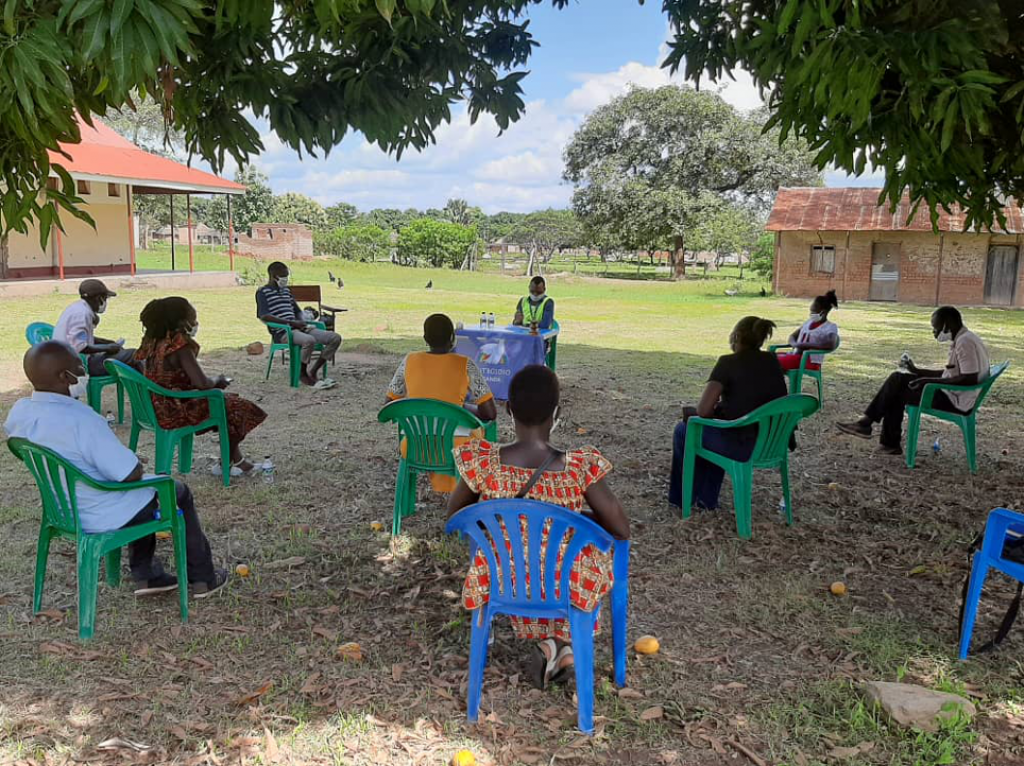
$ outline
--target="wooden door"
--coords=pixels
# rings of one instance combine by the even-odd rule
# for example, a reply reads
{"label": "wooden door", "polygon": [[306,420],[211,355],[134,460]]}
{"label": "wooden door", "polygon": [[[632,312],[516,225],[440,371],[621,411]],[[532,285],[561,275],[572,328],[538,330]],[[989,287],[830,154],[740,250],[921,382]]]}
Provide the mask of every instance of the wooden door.
{"label": "wooden door", "polygon": [[1012,245],[1000,245],[990,247],[987,259],[984,298],[985,304],[996,305],[1014,305],[1018,271],[1019,252],[1017,247]]}
{"label": "wooden door", "polygon": [[871,278],[869,293],[869,299],[875,301],[897,301],[899,293],[900,255],[900,248],[898,244],[888,243],[873,243],[872,255]]}

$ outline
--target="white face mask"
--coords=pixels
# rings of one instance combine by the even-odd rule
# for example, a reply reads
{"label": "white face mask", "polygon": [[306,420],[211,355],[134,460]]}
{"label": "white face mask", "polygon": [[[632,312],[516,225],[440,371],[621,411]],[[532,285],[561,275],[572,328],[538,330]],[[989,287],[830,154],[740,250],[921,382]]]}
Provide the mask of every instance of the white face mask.
{"label": "white face mask", "polygon": [[288,276],[277,277],[277,285],[281,288],[287,287],[289,280]]}
{"label": "white face mask", "polygon": [[101,314],[105,312],[107,307],[107,299],[105,298],[100,301],[95,310],[97,314]]}
{"label": "white face mask", "polygon": [[936,336],[936,340],[941,343],[947,343],[953,341],[953,335],[948,329],[944,329]]}
{"label": "white face mask", "polygon": [[83,400],[86,398],[89,378],[88,373],[81,376],[76,376],[72,373],[67,373],[76,379],[69,387],[69,395],[73,398]]}
{"label": "white face mask", "polygon": [[188,331],[188,335],[193,338],[196,336],[199,330],[199,324],[198,322],[192,326]]}
{"label": "white face mask", "polygon": [[825,315],[821,313],[811,313],[808,319],[812,322],[823,322],[825,319]]}
{"label": "white face mask", "polygon": [[546,298],[546,291],[537,295],[531,295],[532,302],[540,302]]}

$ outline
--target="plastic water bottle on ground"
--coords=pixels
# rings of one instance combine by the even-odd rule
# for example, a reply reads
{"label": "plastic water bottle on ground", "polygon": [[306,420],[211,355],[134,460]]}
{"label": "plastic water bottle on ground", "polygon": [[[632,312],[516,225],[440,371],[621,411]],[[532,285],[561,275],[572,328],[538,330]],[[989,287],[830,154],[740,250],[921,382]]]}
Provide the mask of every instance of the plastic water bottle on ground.
{"label": "plastic water bottle on ground", "polygon": [[261,466],[261,471],[264,484],[273,485],[275,481],[274,472],[275,467],[270,457],[271,456],[266,456]]}
{"label": "plastic water bottle on ground", "polygon": [[938,436],[933,443],[932,448],[933,454],[938,455],[941,451],[941,445]]}
{"label": "plastic water bottle on ground", "polygon": [[108,411],[105,417],[108,426],[112,429],[115,427],[115,418],[112,412]]}
{"label": "plastic water bottle on ground", "polygon": [[778,509],[779,513],[785,515],[786,513],[786,502],[784,497],[779,500]]}

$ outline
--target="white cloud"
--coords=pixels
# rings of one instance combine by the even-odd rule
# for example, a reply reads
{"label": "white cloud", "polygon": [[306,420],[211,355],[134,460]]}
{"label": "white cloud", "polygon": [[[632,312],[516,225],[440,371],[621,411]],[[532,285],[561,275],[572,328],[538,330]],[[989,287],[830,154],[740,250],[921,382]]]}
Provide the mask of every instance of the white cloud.
{"label": "white cloud", "polygon": [[573,78],[583,82],[565,98],[565,106],[570,113],[586,114],[624,93],[632,86],[647,88],[654,88],[666,85],[673,81],[667,70],[654,66],[648,66],[635,62],[629,62],[613,72],[594,74],[577,75]]}

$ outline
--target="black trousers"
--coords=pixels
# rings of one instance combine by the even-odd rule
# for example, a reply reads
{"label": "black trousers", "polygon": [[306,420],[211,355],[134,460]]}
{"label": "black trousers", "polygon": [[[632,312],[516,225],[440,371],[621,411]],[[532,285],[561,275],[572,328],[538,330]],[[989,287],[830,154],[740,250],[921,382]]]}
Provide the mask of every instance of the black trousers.
{"label": "black trousers", "polygon": [[[191,491],[183,482],[175,481],[178,508],[183,512],[185,527],[185,539],[189,582],[212,582],[214,578],[214,567],[210,545],[201,527]],[[163,562],[155,556],[156,544],[155,535],[150,535],[129,544],[129,560],[132,577],[137,582],[144,582],[164,574]],[[155,512],[159,507],[158,498],[155,498],[124,526],[129,527],[153,521]],[[162,514],[175,513],[174,509],[160,509]]]}
{"label": "black trousers", "polygon": [[[899,372],[894,372],[889,376],[865,411],[865,416],[874,423],[881,422],[882,426],[880,442],[883,446],[901,448],[902,427],[906,406],[919,406],[924,387],[910,388],[909,383],[917,378],[913,375]],[[961,412],[943,391],[937,391],[932,401],[932,406],[936,409],[957,413]]]}
{"label": "black trousers", "polygon": [[136,351],[135,349],[123,349],[115,354],[110,355],[97,353],[88,355],[87,358],[88,363],[87,368],[88,375],[97,377],[109,375],[103,363],[108,359],[120,361],[136,369],[140,369],[141,365],[134,358]]}

